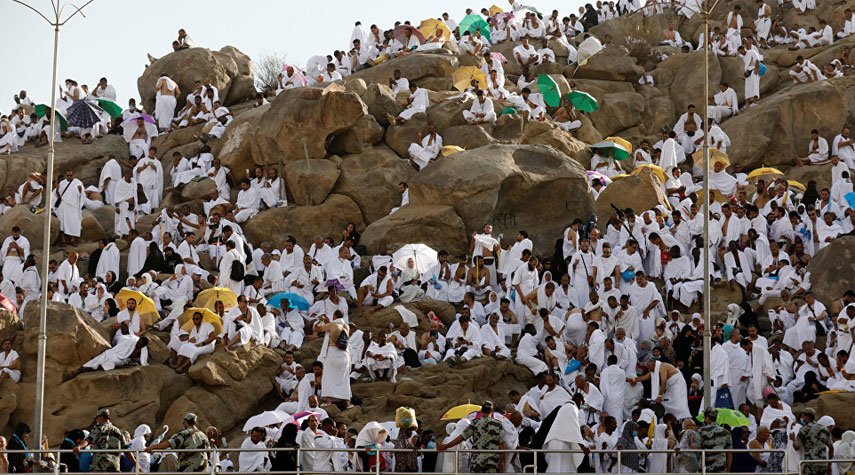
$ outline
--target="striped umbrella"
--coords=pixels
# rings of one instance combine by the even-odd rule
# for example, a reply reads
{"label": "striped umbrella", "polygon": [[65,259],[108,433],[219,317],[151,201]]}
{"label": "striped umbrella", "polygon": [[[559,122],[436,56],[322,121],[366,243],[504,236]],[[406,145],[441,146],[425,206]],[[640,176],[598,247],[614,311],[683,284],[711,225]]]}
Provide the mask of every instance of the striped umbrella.
{"label": "striped umbrella", "polygon": [[68,120],[75,126],[83,128],[88,128],[93,126],[101,121],[100,114],[104,112],[102,108],[95,103],[84,100],[78,100],[68,107],[67,112]]}

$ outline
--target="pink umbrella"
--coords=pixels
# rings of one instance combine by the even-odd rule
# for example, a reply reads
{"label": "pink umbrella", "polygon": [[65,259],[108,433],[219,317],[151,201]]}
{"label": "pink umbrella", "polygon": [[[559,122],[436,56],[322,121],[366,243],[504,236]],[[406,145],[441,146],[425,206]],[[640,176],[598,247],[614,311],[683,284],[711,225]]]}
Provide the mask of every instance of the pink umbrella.
{"label": "pink umbrella", "polygon": [[146,123],[157,124],[156,120],[150,115],[143,113],[137,113],[132,115],[126,120],[121,124],[123,125],[126,123],[133,121],[134,124],[138,118],[143,118]]}
{"label": "pink umbrella", "polygon": [[[475,411],[466,416],[466,419],[471,420],[482,418],[485,415],[480,411]],[[494,411],[491,415],[492,418],[500,421],[500,422],[507,418],[505,415]]]}
{"label": "pink umbrella", "polygon": [[612,182],[611,178],[600,172],[594,171],[587,171],[587,174],[589,178],[599,178],[604,184],[605,185],[611,184]]}
{"label": "pink umbrella", "polygon": [[6,297],[4,295],[0,294],[0,308],[4,308],[11,312],[16,313],[17,313],[17,310],[15,304]]}
{"label": "pink umbrella", "polygon": [[307,80],[302,70],[298,67],[294,65],[287,64],[283,64],[283,72],[287,73],[287,69],[290,67],[293,68],[294,72],[297,73],[297,77],[300,81],[302,83],[302,87],[307,85]]}
{"label": "pink umbrella", "polygon": [[504,64],[508,61],[506,57],[500,53],[496,52],[491,52],[490,55],[492,59],[499,61]]}
{"label": "pink umbrella", "polygon": [[400,25],[394,30],[393,34],[394,38],[406,46],[410,40],[406,36],[406,32],[409,31],[418,39],[420,44],[424,44],[426,40],[423,34],[416,28],[410,25]]}
{"label": "pink umbrella", "polygon": [[302,411],[294,414],[283,421],[279,429],[277,436],[277,440],[282,434],[284,427],[289,424],[293,424],[299,427],[301,426],[303,421],[309,417],[313,415],[319,418],[323,416],[323,414],[309,411]]}

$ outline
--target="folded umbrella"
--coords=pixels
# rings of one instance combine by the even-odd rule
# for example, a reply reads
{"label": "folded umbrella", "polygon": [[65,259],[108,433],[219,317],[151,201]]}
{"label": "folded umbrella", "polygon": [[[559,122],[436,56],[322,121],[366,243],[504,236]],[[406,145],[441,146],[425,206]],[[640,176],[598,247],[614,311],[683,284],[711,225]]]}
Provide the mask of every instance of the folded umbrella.
{"label": "folded umbrella", "polygon": [[464,17],[459,24],[459,29],[461,36],[468,31],[471,35],[476,31],[480,31],[482,36],[486,37],[488,40],[490,37],[490,27],[486,20],[481,16],[477,14],[471,14]]}
{"label": "folded umbrella", "polygon": [[127,300],[134,299],[136,303],[136,311],[141,315],[141,325],[146,326],[151,324],[159,319],[159,314],[153,300],[139,291],[123,288],[114,296],[119,309],[124,311],[127,307]]}
{"label": "folded umbrella", "polygon": [[88,128],[93,126],[101,121],[100,113],[104,112],[97,103],[86,100],[78,100],[68,107],[67,112],[67,117],[71,124],[83,128]]}
{"label": "folded umbrella", "polygon": [[112,117],[121,117],[123,110],[119,105],[112,101],[106,99],[102,99],[98,98],[97,101],[100,107]]}
{"label": "folded umbrella", "polygon": [[486,87],[486,77],[483,71],[474,66],[464,66],[459,68],[452,73],[452,80],[455,88],[461,91],[467,90],[473,80],[477,80],[480,87]]}
{"label": "folded umbrella", "polygon": [[438,262],[438,255],[437,251],[422,243],[416,244],[408,244],[400,248],[393,254],[392,259],[396,268],[401,269],[405,268],[409,259],[413,259],[416,270],[421,274],[426,272],[434,265]]}
{"label": "folded umbrella", "polygon": [[593,112],[599,109],[598,101],[591,95],[585,92],[579,91],[573,91],[567,96],[571,101],[574,107],[579,110],[586,112]]}
{"label": "folded umbrella", "polygon": [[281,292],[276,294],[275,294],[268,299],[268,305],[277,308],[282,308],[282,300],[287,300],[289,308],[296,309],[303,311],[308,310],[312,305],[303,297],[295,293],[289,293]]}
{"label": "folded umbrella", "polygon": [[418,39],[420,44],[424,44],[426,41],[425,36],[416,28],[410,25],[402,24],[395,28],[393,32],[393,37],[397,40],[402,44],[406,46],[410,42],[406,36],[407,31],[409,31],[413,37],[414,36]]}
{"label": "folded umbrella", "polygon": [[561,94],[557,83],[548,75],[542,74],[538,76],[537,81],[538,88],[540,93],[543,97],[544,102],[551,107],[556,107],[560,105]]}

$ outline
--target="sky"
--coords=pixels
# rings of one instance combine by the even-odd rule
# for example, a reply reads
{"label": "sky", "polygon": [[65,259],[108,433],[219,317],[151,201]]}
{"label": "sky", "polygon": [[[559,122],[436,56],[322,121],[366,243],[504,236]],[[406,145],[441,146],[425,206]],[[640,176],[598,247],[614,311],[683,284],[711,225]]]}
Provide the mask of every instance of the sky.
{"label": "sky", "polygon": [[[426,1],[386,0],[319,0],[304,2],[289,0],[205,0],[96,0],[83,10],[85,17],[77,15],[61,28],[57,82],[61,84],[68,77],[93,87],[100,77],[105,77],[116,88],[119,104],[126,107],[128,98],[139,97],[136,81],[148,63],[146,53],[159,57],[168,53],[180,27],[186,29],[199,46],[217,50],[227,45],[235,46],[255,60],[268,53],[285,54],[288,60],[303,66],[309,57],[347,48],[354,23],[358,19],[366,27],[375,22],[381,29],[391,28],[395,22],[408,20],[417,26],[423,19],[439,17],[444,11],[459,22],[467,8],[479,9],[496,4],[503,8],[508,6],[507,0],[430,0]],[[53,28],[43,19],[27,8],[8,0],[0,0],[0,31],[5,39],[0,58],[5,67],[0,72],[0,111],[7,114],[14,106],[13,96],[24,88],[36,103],[49,103],[53,54]],[[583,0],[523,0],[523,4],[532,5],[545,14],[557,8],[563,16],[577,11]],[[52,9],[50,0],[25,0],[45,14]]]}

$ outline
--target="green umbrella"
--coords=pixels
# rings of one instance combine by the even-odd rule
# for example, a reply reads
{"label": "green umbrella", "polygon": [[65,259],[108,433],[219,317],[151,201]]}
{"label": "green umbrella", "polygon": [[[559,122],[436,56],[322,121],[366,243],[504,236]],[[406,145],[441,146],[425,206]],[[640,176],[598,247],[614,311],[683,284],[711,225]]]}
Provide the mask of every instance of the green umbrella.
{"label": "green umbrella", "polygon": [[630,154],[628,150],[624,147],[620,145],[609,141],[605,141],[600,143],[589,146],[599,153],[601,151],[606,152],[607,156],[609,151],[612,157],[616,160],[624,160],[630,158]]}
{"label": "green umbrella", "polygon": [[[717,419],[716,424],[723,425],[725,424],[731,427],[746,427],[751,425],[750,420],[745,415],[738,411],[730,409],[716,408],[717,413]],[[703,412],[697,415],[697,420],[703,421]]]}
{"label": "green umbrella", "polygon": [[461,35],[465,32],[469,31],[470,33],[474,33],[476,31],[480,31],[482,35],[489,40],[490,38],[490,28],[488,23],[484,19],[484,18],[477,14],[472,14],[464,17],[459,24],[459,31]]}
{"label": "green umbrella", "polygon": [[97,99],[97,101],[103,110],[104,109],[113,118],[121,116],[123,111],[121,107],[114,102],[104,99]]}
{"label": "green umbrella", "polygon": [[551,107],[556,107],[560,105],[560,101],[561,95],[557,83],[548,75],[542,74],[538,76],[537,82],[538,88],[543,97],[546,104]]}
{"label": "green umbrella", "polygon": [[[60,126],[60,131],[66,131],[68,128],[68,124],[67,120],[63,114],[56,110],[55,116]],[[38,104],[34,106],[35,112],[38,117],[44,117],[49,109],[49,106],[42,104]]]}
{"label": "green umbrella", "polygon": [[593,112],[598,110],[599,106],[597,100],[589,94],[581,91],[573,91],[567,96],[571,101],[574,107],[579,110],[586,112]]}
{"label": "green umbrella", "polygon": [[518,112],[516,108],[512,107],[506,107],[501,113],[500,115],[513,114],[517,114]]}

